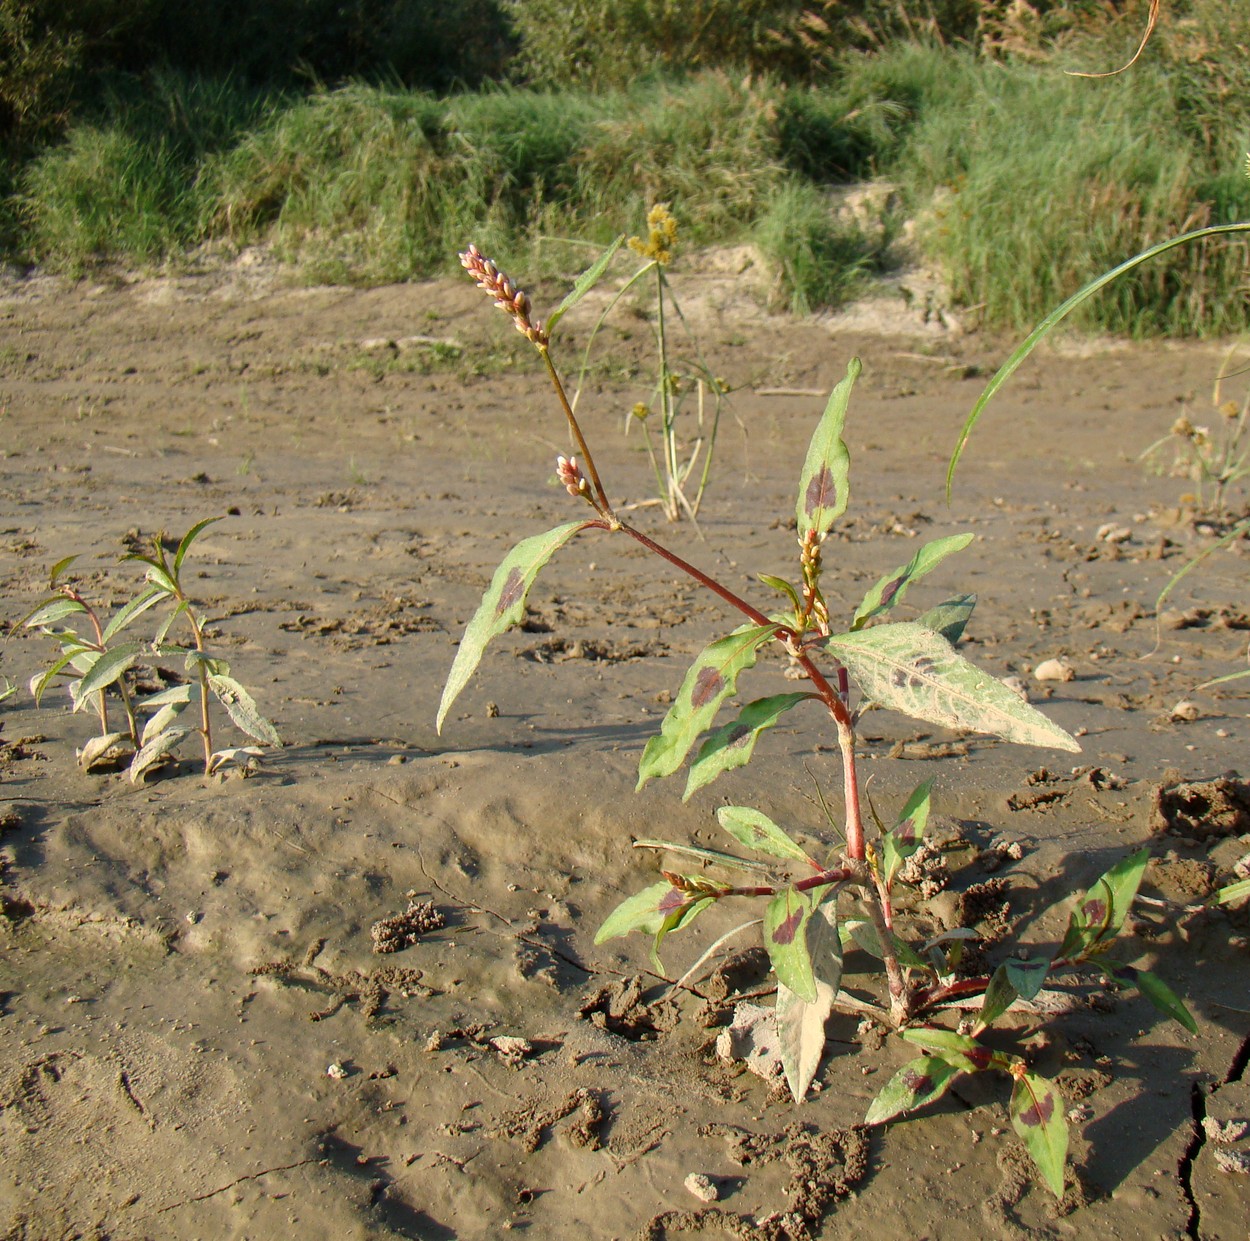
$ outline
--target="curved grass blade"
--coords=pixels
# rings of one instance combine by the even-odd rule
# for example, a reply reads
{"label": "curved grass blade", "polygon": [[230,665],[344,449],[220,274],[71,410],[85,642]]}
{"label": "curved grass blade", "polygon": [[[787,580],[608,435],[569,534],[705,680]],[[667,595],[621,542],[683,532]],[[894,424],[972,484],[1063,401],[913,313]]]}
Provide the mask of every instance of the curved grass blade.
{"label": "curved grass blade", "polygon": [[937,1057],[922,1056],[903,1066],[881,1090],[871,1104],[863,1120],[866,1125],[881,1124],[905,1113],[917,1110],[942,1097],[962,1070]]}
{"label": "curved grass blade", "polygon": [[1215,897],[1216,903],[1224,905],[1236,904],[1243,899],[1250,897],[1250,879],[1245,879],[1228,885],[1218,891]]}
{"label": "curved grass blade", "polygon": [[902,600],[911,583],[933,570],[950,555],[965,548],[975,537],[971,532],[933,540],[919,549],[909,562],[879,580],[867,594],[856,611],[851,628],[852,632],[860,629],[871,619],[889,610]]}
{"label": "curved grass blade", "polygon": [[662,722],[660,734],[649,739],[640,761],[637,788],[641,789],[650,779],[670,775],[681,765],[700,734],[709,726],[722,705],[735,691],[738,675],[755,664],[759,647],[774,636],[777,626],[769,625],[742,628],[704,648],[688,671],[672,706]]}
{"label": "curved grass blade", "polygon": [[274,747],[281,747],[281,739],[274,725],[260,713],[253,698],[241,684],[229,676],[209,673],[207,680],[210,688],[235,725],[250,737]]}
{"label": "curved grass blade", "polygon": [[577,277],[572,288],[556,309],[551,312],[546,325],[549,336],[553,334],[556,326],[565,313],[572,308],[598,283],[625,240],[625,236],[621,233],[594,263]]}
{"label": "curved grass blade", "polygon": [[947,469],[946,484],[947,501],[951,498],[954,473],[970,435],[987,404],[1044,337],[1073,310],[1114,280],[1138,266],[1176,247],[1204,238],[1250,232],[1250,221],[1201,228],[1160,243],[1133,257],[1087,284],[1043,318],[989,381],[964,423]]}
{"label": "curved grass blade", "polygon": [[916,618],[917,623],[940,634],[953,645],[957,645],[975,608],[977,597],[975,593],[954,596]]}
{"label": "curved grass blade", "polygon": [[865,694],[880,704],[919,719],[957,729],[994,734],[1009,741],[1079,752],[1079,744],[1068,734],[994,678],[966,660],[940,635],[914,622],[885,623],[858,632],[832,636],[826,641],[827,649],[847,667]]}
{"label": "curved grass blade", "polygon": [[815,978],[816,996],[815,1001],[807,1002],[783,983],[779,982],[775,1013],[782,1062],[791,1095],[796,1103],[802,1103],[818,1068],[825,1044],[825,1025],[839,987],[842,973],[842,952],[836,926],[836,903],[829,902],[820,906],[807,925],[807,946]]}
{"label": "curved grass blade", "polygon": [[690,768],[683,800],[688,800],[694,792],[708,784],[723,772],[743,766],[749,762],[760,734],[777,723],[781,715],[803,700],[817,698],[813,692],[796,692],[756,700],[743,708],[736,720],[712,732],[704,743]]}
{"label": "curved grass blade", "polygon": [[1033,1073],[1023,1072],[1016,1078],[1011,1098],[1010,1109],[1012,1123],[1051,1192],[1059,1199],[1064,1195],[1064,1173],[1068,1144],[1068,1129],[1061,1097],[1050,1082]]}
{"label": "curved grass blade", "polygon": [[768,875],[772,869],[765,864],[745,859],[722,851],[694,846],[680,845],[672,842],[650,839],[640,839],[633,842],[633,847],[666,851],[682,856],[687,856],[705,862],[759,875]]}
{"label": "curved grass blade", "polygon": [[810,443],[801,475],[796,505],[796,518],[799,541],[803,544],[811,533],[819,536],[827,533],[833,522],[845,511],[849,497],[849,452],[842,437],[851,391],[862,370],[862,364],[857,357],[848,362],[846,376],[834,389]]}
{"label": "curved grass blade", "polygon": [[473,675],[488,642],[523,619],[526,598],[538,574],[552,556],[576,534],[591,524],[585,520],[562,525],[545,533],[527,538],[515,546],[499,565],[475,614],[467,626],[444,687],[436,719],[436,729],[439,734],[448,710]]}
{"label": "curved grass blade", "polygon": [[717,810],[717,819],[721,826],[741,843],[755,850],[772,856],[806,862],[811,865],[816,865],[806,852],[779,827],[760,811],[748,807],[726,806]]}

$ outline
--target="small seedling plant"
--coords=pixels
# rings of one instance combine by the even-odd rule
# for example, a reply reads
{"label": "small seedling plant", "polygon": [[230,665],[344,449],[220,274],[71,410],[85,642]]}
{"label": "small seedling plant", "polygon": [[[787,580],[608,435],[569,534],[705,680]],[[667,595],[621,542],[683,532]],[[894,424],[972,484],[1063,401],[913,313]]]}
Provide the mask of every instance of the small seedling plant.
{"label": "small seedling plant", "polygon": [[[577,453],[557,460],[557,477],[590,514],[519,542],[500,564],[461,641],[438,707],[438,729],[477,667],[490,640],[522,621],[528,593],[550,558],[575,537],[595,533],[630,538],[722,600],[742,622],[700,651],[640,761],[638,787],[687,767],[685,798],[751,759],[759,738],[789,710],[817,709],[827,717],[840,753],[844,813],[834,857],[816,856],[757,807],[724,805],[716,814],[721,828],[749,854],[643,839],[634,844],[697,865],[661,871],[660,880],[624,900],[599,928],[596,943],[635,932],[651,937],[654,962],[665,939],[720,902],[740,900],[761,906],[759,916],[738,929],[759,925],[777,987],[775,1018],[786,1080],[796,1102],[806,1096],[825,1050],[825,1021],[835,1009],[870,1017],[922,1052],[896,1073],[871,1104],[866,1122],[880,1124],[935,1102],[961,1074],[999,1072],[1011,1079],[1010,1116],[1046,1184],[1058,1197],[1064,1190],[1068,1130],[1060,1093],[1022,1054],[1002,1048],[1004,1031],[991,1029],[1011,1008],[1029,1004],[1045,986],[1089,982],[1134,988],[1191,1032],[1197,1028],[1181,1001],[1157,975],[1117,962],[1111,954],[1149,859],[1144,849],[1117,863],[1075,902],[1061,943],[1008,957],[990,972],[970,974],[960,968],[972,930],[960,928],[921,945],[909,942],[896,923],[896,900],[907,862],[921,849],[930,813],[931,781],[921,784],[888,821],[864,812],[857,756],[857,721],[870,704],[955,729],[993,734],[1012,742],[1078,751],[1074,738],[955,649],[975,605],[975,596],[957,595],[912,621],[890,619],[912,585],[970,542],[968,533],[936,539],[874,584],[844,627],[834,622],[822,586],[824,541],[848,504],[850,459],[842,432],[861,363],[852,358],[817,425],[800,472],[795,509],[799,561],[794,579],[759,575],[775,599],[768,612],[628,523],[614,508],[551,357],[551,331],[595,280],[595,267],[581,277],[545,327],[531,317],[529,298],[472,246],[461,264],[540,352]],[[726,723],[714,726],[767,645],[781,645],[807,687],[750,700]],[[884,985],[866,998],[842,987],[843,953],[856,946],[880,962]],[[948,1014],[972,1012],[955,1026]]]}
{"label": "small seedling plant", "polygon": [[[206,776],[232,762],[248,769],[264,752],[255,745],[215,748],[213,704],[219,705],[238,729],[264,746],[282,745],[274,725],[261,714],[249,692],[231,676],[228,662],[208,646],[205,618],[185,589],[182,572],[187,554],[198,535],[221,518],[208,518],[197,523],[178,541],[171,560],[162,535],[153,539],[151,549],[122,558],[144,565],[144,584],[136,595],[105,619],[69,573],[78,556],[63,558],[50,570],[49,594],[18,624],[51,637],[60,651],[55,663],[31,679],[30,690],[38,704],[53,683],[66,683],[74,712],[94,709],[100,731],[79,750],[79,762],[87,770],[128,760],[129,777],[135,783],[173,759],[176,749],[191,737],[199,736]],[[159,692],[136,698],[128,676],[142,660],[181,658],[187,678]],[[136,622],[155,608],[163,613],[153,636],[147,640],[132,637]],[[190,639],[180,644],[169,639],[176,627]],[[110,709],[110,695],[120,704],[121,720]]]}
{"label": "small seedling plant", "polygon": [[[625,416],[625,432],[639,427],[655,480],[657,502],[669,522],[695,521],[710,480],[720,420],[728,389],[700,357],[698,344],[683,313],[667,273],[677,245],[678,223],[666,203],[657,203],[647,215],[647,237],[617,237],[589,271],[597,283],[623,244],[644,261],[609,301],[590,332],[582,360],[578,386],[570,404],[576,410],[596,336],[616,305],[634,288],[651,289],[651,316],[656,340],[656,376],[650,400],[636,402]],[[674,319],[683,327],[694,357],[682,360],[675,356],[672,323]],[[693,438],[682,438],[681,426],[693,420]]]}

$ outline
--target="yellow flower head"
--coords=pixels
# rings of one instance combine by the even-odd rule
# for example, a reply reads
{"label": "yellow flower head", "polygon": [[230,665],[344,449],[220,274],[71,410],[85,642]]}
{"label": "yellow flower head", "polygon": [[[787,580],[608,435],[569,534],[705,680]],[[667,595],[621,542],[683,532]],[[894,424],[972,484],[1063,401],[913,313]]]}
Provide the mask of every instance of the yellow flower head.
{"label": "yellow flower head", "polygon": [[645,242],[639,237],[630,238],[628,244],[631,249],[642,257],[664,265],[671,261],[673,249],[676,243],[678,227],[676,220],[670,212],[666,203],[657,203],[650,211],[647,218],[649,233]]}

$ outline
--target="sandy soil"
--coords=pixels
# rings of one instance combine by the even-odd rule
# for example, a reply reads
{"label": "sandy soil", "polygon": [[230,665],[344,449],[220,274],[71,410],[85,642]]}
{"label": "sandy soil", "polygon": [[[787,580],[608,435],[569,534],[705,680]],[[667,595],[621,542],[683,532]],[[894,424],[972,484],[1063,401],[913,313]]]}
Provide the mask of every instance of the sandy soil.
{"label": "sandy soil", "polygon": [[[1133,996],[1059,1017],[1033,1045],[1040,1069],[1059,1076],[1072,1109],[1074,1186],[1060,1206],[1034,1183],[1006,1117],[1004,1083],[970,1080],[926,1117],[873,1132],[858,1127],[868,1102],[908,1051],[835,1017],[817,1094],[801,1108],[713,1050],[737,993],[767,986],[750,943],[692,991],[670,992],[636,939],[593,947],[594,928],[657,864],[629,845],[641,834],[717,843],[712,811],[727,799],[757,805],[811,840],[825,837],[812,778],[837,802],[837,762],[812,716],[766,735],[757,762],[682,803],[675,780],[632,794],[637,759],[689,657],[733,619],[633,548],[603,537],[572,543],[538,582],[527,626],[496,643],[438,739],[433,715],[456,642],[498,558],[517,539],[580,514],[550,477],[564,433],[527,346],[466,281],[360,290],[287,287],[263,261],[163,279],[11,280],[0,289],[0,559],[6,628],[37,601],[53,561],[82,551],[86,590],[120,603],[137,575],[115,561],[135,537],[230,513],[197,543],[192,576],[222,648],[287,743],[250,779],[204,780],[189,760],[136,788],[120,773],[84,774],[73,759],[92,727],[55,693],[37,709],[23,686],[51,657],[46,640],[11,631],[0,670],[24,689],[0,708],[0,1232],[13,1238],[532,1237],[852,1237],[892,1218],[912,1237],[1245,1237],[1248,1178],[1222,1173],[1199,1119],[1250,1117],[1246,1068],[1250,994],[1245,915],[1140,910],[1128,950],[1184,992],[1201,1028],[1192,1039]],[[1250,724],[1244,687],[1194,688],[1244,664],[1250,597],[1240,550],[1220,550],[1177,588],[1157,641],[1153,599],[1188,556],[1214,541],[1176,506],[1183,482],[1146,475],[1135,458],[1187,406],[1203,422],[1218,347],[1114,346],[1049,354],[1025,368],[975,437],[950,509],[940,493],[945,462],[962,418],[1005,347],[898,304],[886,321],[770,318],[736,285],[676,274],[716,366],[737,387],[699,537],[641,507],[643,527],[744,591],[757,571],[788,572],[794,545],[784,520],[812,424],[852,352],[866,360],[849,424],[855,498],[827,551],[831,595],[847,607],[929,536],[972,529],[976,543],[912,591],[917,609],[966,589],[980,595],[967,652],[998,676],[1022,675],[1035,701],[1083,741],[1080,757],[1023,749],[878,714],[865,719],[864,766],[882,808],[934,776],[950,886],[912,914],[934,931],[971,916],[989,941],[1009,927],[1040,941],[1062,933],[1058,903],[1142,841],[1156,852],[1146,892],[1191,903],[1247,848],[1245,816],[1162,834],[1153,808],[1160,783],[1242,769]],[[645,389],[646,322],[623,315],[581,406],[613,498],[647,496],[646,460],[620,420]],[[405,913],[411,900],[437,914],[396,954],[374,954],[373,926]],[[665,965],[679,975],[741,909],[669,941]],[[1029,675],[1044,658],[1067,658],[1076,679],[1042,685]],[[683,1186],[690,1172],[711,1177],[720,1198],[706,1205]],[[758,694],[786,684],[770,658],[751,677]]]}

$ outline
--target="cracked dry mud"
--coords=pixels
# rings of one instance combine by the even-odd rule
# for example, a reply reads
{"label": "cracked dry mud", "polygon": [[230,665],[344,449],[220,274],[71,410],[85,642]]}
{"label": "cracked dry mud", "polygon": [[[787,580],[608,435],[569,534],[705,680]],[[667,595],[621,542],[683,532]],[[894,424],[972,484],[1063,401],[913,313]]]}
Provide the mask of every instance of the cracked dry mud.
{"label": "cracked dry mud", "polygon": [[[735,993],[762,998],[758,952],[730,961],[693,994],[665,995],[638,940],[591,944],[603,915],[653,873],[631,835],[718,842],[712,812],[725,798],[757,805],[804,837],[824,838],[805,763],[837,803],[836,757],[816,718],[792,714],[760,743],[757,762],[681,803],[679,786],[632,791],[637,758],[693,653],[733,619],[630,547],[589,539],[566,548],[535,587],[527,629],[499,640],[438,739],[433,714],[458,635],[504,549],[571,513],[549,473],[564,436],[525,344],[471,287],[446,283],[366,290],[287,288],[264,265],[172,278],[11,281],[0,290],[3,616],[8,626],[34,603],[53,561],[82,551],[91,592],[120,599],[130,575],[108,565],[135,537],[225,512],[194,552],[193,575],[234,667],[288,742],[254,777],[206,784],[188,765],[143,787],[74,767],[91,725],[52,695],[39,710],[23,693],[0,710],[0,1238],[370,1237],[493,1238],[517,1228],[537,1237],[853,1237],[893,1219],[925,1237],[1245,1237],[1248,1179],[1220,1171],[1213,1137],[1246,1114],[1250,979],[1244,913],[1179,920],[1159,904],[1135,914],[1130,949],[1185,993],[1201,1027],[1192,1039],[1133,996],[1056,1015],[1034,1053],[1072,1106],[1074,1184],[1059,1205],[1035,1184],[1007,1120],[1002,1083],[968,1079],[930,1116],[869,1133],[857,1128],[871,1097],[908,1053],[835,1017],[816,1095],[798,1111],[765,1082],[719,1063],[712,1049]],[[716,368],[738,387],[698,539],[641,508],[638,521],[741,589],[792,563],[791,491],[813,422],[852,351],[866,360],[850,418],[853,506],[826,547],[831,600],[849,614],[866,588],[930,537],[971,529],[978,540],[912,591],[917,608],[976,590],[968,654],[998,676],[1022,676],[1037,704],[1083,741],[1075,761],[874,713],[865,720],[864,769],[879,808],[934,776],[942,853],[925,866],[913,925],[933,934],[974,916],[992,957],[1005,934],[1055,938],[1063,915],[1040,916],[1143,841],[1156,851],[1146,894],[1189,904],[1247,848],[1238,828],[1156,830],[1157,789],[1247,772],[1250,698],[1244,686],[1195,687],[1245,664],[1246,560],[1237,546],[1214,554],[1178,587],[1157,644],[1152,601],[1183,560],[1212,541],[1175,507],[1182,482],[1144,475],[1134,459],[1188,403],[1198,418],[1222,356],[1217,346],[1107,346],[1047,355],[1024,368],[975,435],[948,510],[941,479],[957,428],[1005,343],[895,321],[890,333],[766,317],[730,287],[674,272]],[[644,500],[649,484],[639,441],[620,436],[622,414],[645,393],[646,324],[626,318],[581,405],[613,497]],[[49,657],[40,640],[16,632],[0,654],[0,672],[23,684]],[[678,973],[745,912],[725,910],[665,950]],[[1046,658],[1070,663],[1075,679],[1041,685],[1028,674]],[[380,969],[372,930],[412,920]],[[375,344],[427,337],[460,345],[434,353]],[[784,663],[768,658],[749,688],[783,683]],[[707,1204],[683,1187],[693,1172],[718,1191]]]}

